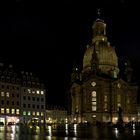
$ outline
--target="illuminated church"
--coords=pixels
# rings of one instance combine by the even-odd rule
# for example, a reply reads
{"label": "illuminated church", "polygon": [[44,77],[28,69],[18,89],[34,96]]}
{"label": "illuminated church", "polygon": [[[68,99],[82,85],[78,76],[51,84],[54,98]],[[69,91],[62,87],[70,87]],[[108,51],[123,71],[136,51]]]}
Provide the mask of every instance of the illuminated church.
{"label": "illuminated church", "polygon": [[125,71],[126,77],[125,81],[120,75],[120,70],[118,66],[118,58],[114,47],[112,47],[106,36],[106,23],[102,19],[98,18],[94,23],[92,27],[93,31],[92,44],[88,45],[83,58],[83,67],[81,71],[80,71],[75,67],[72,72],[71,77],[71,81],[72,81],[70,93],[71,97],[71,109],[72,121],[78,123],[84,122],[88,122],[93,123],[98,121],[101,122],[111,122],[116,123],[119,118],[119,111],[121,108],[121,115],[124,122],[136,121],[137,111],[136,112],[137,96],[137,88],[138,88],[136,84],[132,82],[132,69],[129,62],[125,63],[126,67]]}

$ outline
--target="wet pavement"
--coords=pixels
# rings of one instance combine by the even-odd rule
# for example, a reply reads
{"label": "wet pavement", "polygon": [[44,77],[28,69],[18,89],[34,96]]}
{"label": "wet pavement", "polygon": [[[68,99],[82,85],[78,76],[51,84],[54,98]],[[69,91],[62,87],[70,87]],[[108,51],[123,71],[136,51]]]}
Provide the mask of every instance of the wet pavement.
{"label": "wet pavement", "polygon": [[77,125],[76,125],[72,128],[69,129],[67,126],[64,128],[60,128],[54,129],[53,130],[51,126],[43,127],[34,127],[30,128],[26,126],[17,126],[14,125],[10,126],[0,126],[0,140],[93,140],[125,140],[123,139],[130,140],[136,140],[140,139],[140,130],[130,129],[127,128],[120,130],[116,128],[108,127],[104,127],[100,126],[100,127],[95,126],[85,127],[77,127]]}

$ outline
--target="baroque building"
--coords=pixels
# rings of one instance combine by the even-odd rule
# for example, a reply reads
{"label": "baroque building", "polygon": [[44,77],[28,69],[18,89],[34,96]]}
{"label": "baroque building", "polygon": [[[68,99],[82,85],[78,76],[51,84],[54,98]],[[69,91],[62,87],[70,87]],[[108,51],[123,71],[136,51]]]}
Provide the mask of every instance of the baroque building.
{"label": "baroque building", "polygon": [[98,121],[101,122],[111,122],[115,123],[119,121],[119,116],[120,116],[119,112],[121,112],[122,120],[125,122],[133,121],[136,120],[137,113],[136,109],[137,97],[137,86],[132,80],[132,69],[129,62],[125,63],[126,67],[125,72],[126,78],[124,79],[119,75],[120,71],[118,64],[118,58],[114,47],[111,46],[106,35],[106,23],[102,19],[98,18],[94,23],[92,27],[93,33],[92,44],[88,45],[83,58],[83,67],[81,71],[80,71],[75,67],[72,72],[71,77],[71,82],[72,80],[70,93],[71,101],[71,117],[72,115],[71,121],[79,123],[82,122],[87,122],[94,123]]}

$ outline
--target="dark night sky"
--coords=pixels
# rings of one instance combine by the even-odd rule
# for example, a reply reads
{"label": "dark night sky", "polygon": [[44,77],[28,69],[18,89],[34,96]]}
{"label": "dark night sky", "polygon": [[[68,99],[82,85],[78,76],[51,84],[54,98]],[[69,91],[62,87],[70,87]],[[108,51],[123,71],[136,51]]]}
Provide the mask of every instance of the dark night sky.
{"label": "dark night sky", "polygon": [[108,39],[111,43],[112,46],[115,46],[118,56],[122,59],[128,57],[132,60],[137,82],[140,83],[139,65],[140,63],[140,43],[139,39],[140,27],[140,22],[139,18],[140,8],[136,7],[137,3],[131,3],[126,0],[122,0],[114,1],[109,0],[105,3],[103,0],[93,1],[89,1],[83,2],[79,1],[75,2],[72,0],[61,0],[58,2],[52,0],[51,2],[43,3],[35,1],[30,3],[26,1],[22,0],[16,0],[16,8],[13,8],[14,10],[7,8],[6,12],[0,15],[0,43],[1,51],[0,60],[1,62],[10,63],[14,64],[17,67],[21,67],[25,69],[30,70],[36,73],[43,79],[46,85],[47,91],[47,100],[48,104],[58,104],[62,105],[66,103],[66,90],[67,90],[70,78],[70,74],[74,60],[79,66],[82,62],[82,56],[87,44],[91,43],[92,33],[92,23],[96,20],[97,16],[97,9],[100,8],[101,10],[101,16],[107,24],[107,31]]}

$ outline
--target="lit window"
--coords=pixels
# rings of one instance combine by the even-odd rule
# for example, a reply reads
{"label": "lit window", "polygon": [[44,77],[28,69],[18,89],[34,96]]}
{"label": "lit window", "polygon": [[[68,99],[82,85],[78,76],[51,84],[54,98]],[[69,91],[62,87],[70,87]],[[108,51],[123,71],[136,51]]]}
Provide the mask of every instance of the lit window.
{"label": "lit window", "polygon": [[41,116],[44,116],[44,114],[45,113],[41,112]]}
{"label": "lit window", "polygon": [[97,105],[96,100],[96,91],[92,91],[91,96],[93,97],[91,98],[92,104],[92,109],[91,107],[92,111],[96,111],[96,103]]}
{"label": "lit window", "polygon": [[31,93],[31,89],[28,89],[28,93]]}
{"label": "lit window", "polygon": [[117,107],[121,107],[121,104],[119,103],[118,102]]}
{"label": "lit window", "polygon": [[44,93],[44,91],[41,91],[42,96]]}
{"label": "lit window", "polygon": [[107,102],[108,98],[107,100],[107,95],[104,95],[104,102]]}
{"label": "lit window", "polygon": [[107,111],[107,103],[105,103],[104,106],[104,110]]}
{"label": "lit window", "polygon": [[117,95],[117,102],[120,102],[121,100],[121,96],[119,95]]}
{"label": "lit window", "polygon": [[15,114],[15,109],[12,109],[11,112],[11,114]]}
{"label": "lit window", "polygon": [[96,106],[92,106],[92,111],[96,111]]}
{"label": "lit window", "polygon": [[9,97],[9,92],[7,92],[6,95],[6,97]]}
{"label": "lit window", "polygon": [[40,114],[39,112],[36,113],[38,117]]}
{"label": "lit window", "polygon": [[35,112],[32,112],[32,115],[35,116]]}
{"label": "lit window", "polygon": [[96,102],[92,102],[92,105],[96,105]]}
{"label": "lit window", "polygon": [[36,92],[38,95],[40,93],[38,89]]}
{"label": "lit window", "polygon": [[92,97],[96,97],[96,91],[93,91],[92,93]]}
{"label": "lit window", "polygon": [[4,92],[2,90],[1,95],[2,96],[4,96]]}
{"label": "lit window", "polygon": [[33,94],[35,94],[35,91],[32,91]]}
{"label": "lit window", "polygon": [[28,110],[28,116],[32,115],[31,114],[30,110],[29,112]]}
{"label": "lit window", "polygon": [[1,114],[4,114],[5,112],[4,108],[1,108]]}
{"label": "lit window", "polygon": [[10,111],[7,107],[6,112],[8,115],[10,112]]}
{"label": "lit window", "polygon": [[16,109],[16,114],[19,114],[19,109]]}
{"label": "lit window", "polygon": [[92,101],[96,101],[96,98],[92,98]]}
{"label": "lit window", "polygon": [[23,111],[23,115],[26,115],[26,111]]}

